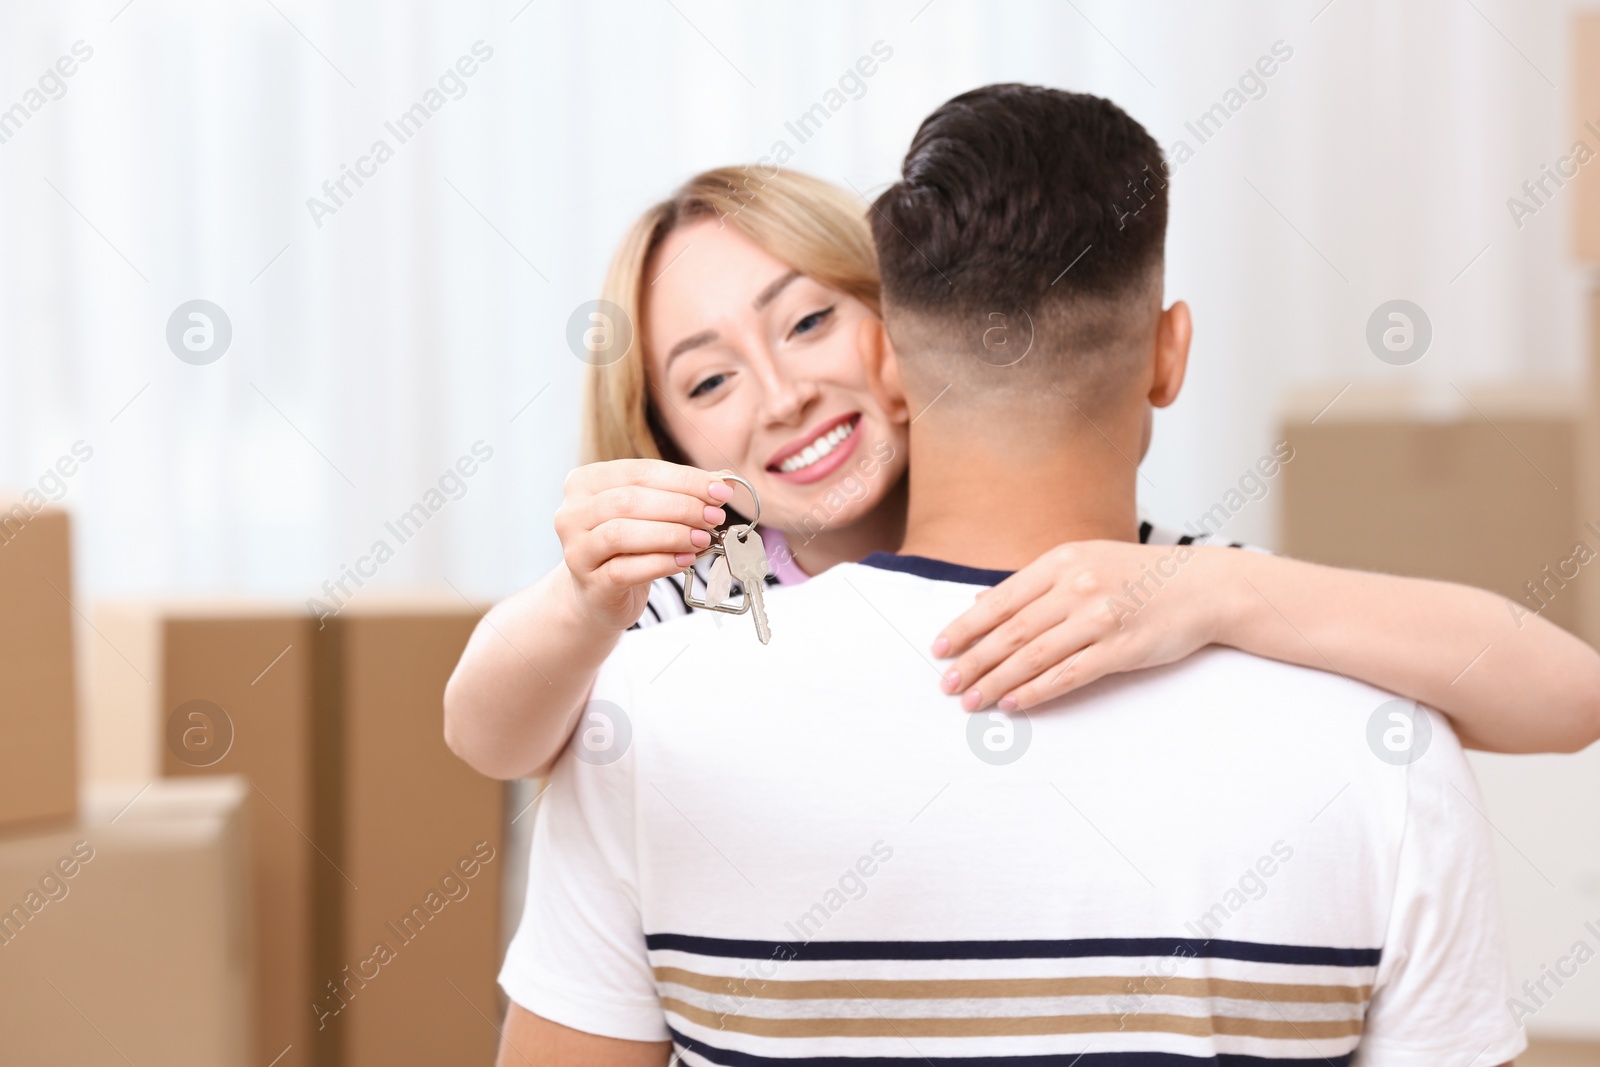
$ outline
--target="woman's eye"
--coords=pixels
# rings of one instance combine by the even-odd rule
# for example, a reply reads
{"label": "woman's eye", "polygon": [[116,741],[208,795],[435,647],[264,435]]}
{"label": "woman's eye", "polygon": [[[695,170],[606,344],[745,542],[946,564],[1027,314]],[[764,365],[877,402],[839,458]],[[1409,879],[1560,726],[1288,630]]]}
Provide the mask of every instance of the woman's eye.
{"label": "woman's eye", "polygon": [[727,374],[717,374],[709,377],[694,386],[688,394],[691,399],[705,394],[715,389],[726,380]]}
{"label": "woman's eye", "polygon": [[834,312],[835,308],[830,306],[810,314],[801,319],[794,328],[793,333],[797,335],[809,332],[824,323]]}

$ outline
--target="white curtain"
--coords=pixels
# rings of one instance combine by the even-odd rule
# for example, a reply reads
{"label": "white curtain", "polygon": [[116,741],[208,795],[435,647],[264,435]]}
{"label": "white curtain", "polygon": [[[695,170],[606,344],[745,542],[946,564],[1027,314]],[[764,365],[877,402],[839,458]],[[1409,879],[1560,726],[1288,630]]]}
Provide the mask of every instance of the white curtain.
{"label": "white curtain", "polygon": [[[1278,401],[1292,387],[1366,380],[1457,384],[1516,378],[1570,381],[1580,374],[1579,276],[1566,265],[1566,202],[1559,196],[1517,228],[1504,201],[1565,150],[1568,68],[1563,4],[1455,0],[1396,5],[1370,0],[1295,3],[905,2],[735,5],[686,0],[569,4],[141,0],[51,5],[0,1],[0,108],[20,105],[0,146],[0,486],[26,490],[81,439],[94,453],[59,489],[78,517],[80,586],[90,595],[201,588],[311,597],[383,538],[395,549],[377,583],[451,582],[473,596],[501,596],[554,562],[550,516],[573,458],[580,365],[564,342],[568,313],[595,290],[611,245],[632,215],[697,168],[759,158],[787,141],[796,166],[873,194],[891,179],[918,120],[949,95],[996,79],[1047,83],[1111,96],[1169,146],[1195,150],[1176,170],[1168,290],[1192,302],[1199,329],[1185,398],[1161,417],[1141,488],[1149,515],[1175,525],[1201,514],[1273,440]],[[1390,368],[1367,352],[1361,331],[1372,308],[1395,296],[1420,302],[1435,324],[1433,351],[1415,367]],[[229,350],[207,366],[180,362],[166,342],[167,319],[195,298],[221,306],[233,327]],[[494,453],[403,545],[383,525],[418,503],[478,441]],[[788,128],[875,47],[892,52],[804,144]],[[1271,544],[1272,506],[1241,512],[1232,535]],[[437,89],[439,108],[404,142],[387,128]],[[1213,107],[1244,100],[1202,145],[1187,127]],[[1235,98],[1227,94],[1273,48],[1293,54]],[[334,199],[323,190],[349,167],[372,174]],[[71,77],[47,76],[82,41]],[[393,158],[362,162],[381,138]]]}

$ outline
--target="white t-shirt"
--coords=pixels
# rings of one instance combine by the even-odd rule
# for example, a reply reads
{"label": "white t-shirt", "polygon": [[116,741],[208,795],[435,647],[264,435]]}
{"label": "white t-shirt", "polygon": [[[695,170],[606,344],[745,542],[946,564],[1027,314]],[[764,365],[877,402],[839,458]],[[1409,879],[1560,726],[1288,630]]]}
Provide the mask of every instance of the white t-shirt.
{"label": "white t-shirt", "polygon": [[627,636],[600,675],[585,719],[554,771],[537,817],[527,908],[500,975],[508,996],[533,1013],[581,1031],[631,1040],[675,1040],[686,1064],[985,1063],[1102,1065],[1314,1063],[1395,1067],[1504,1064],[1526,1046],[1505,1007],[1510,982],[1486,821],[1473,778],[1443,717],[1412,719],[1414,763],[1396,765],[1389,694],[1344,678],[1213,647],[1172,666],[1111,677],[1026,715],[971,715],[939,690],[940,666],[925,653],[939,629],[1003,574],[908,557],[876,556],[767,595],[773,643],[760,646],[746,617],[714,623],[710,612]]}

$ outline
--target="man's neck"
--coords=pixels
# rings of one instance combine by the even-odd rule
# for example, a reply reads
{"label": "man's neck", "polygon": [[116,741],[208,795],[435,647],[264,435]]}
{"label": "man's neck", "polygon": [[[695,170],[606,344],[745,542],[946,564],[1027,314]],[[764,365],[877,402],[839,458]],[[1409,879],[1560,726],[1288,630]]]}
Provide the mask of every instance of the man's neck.
{"label": "man's neck", "polygon": [[902,554],[923,556],[984,569],[1018,570],[1062,542],[1094,539],[1137,540],[1136,481],[1132,442],[1115,444],[1091,425],[1048,446],[1032,441],[1015,449],[1004,446],[1012,431],[980,436],[926,421],[911,428],[908,508]]}
{"label": "man's neck", "polygon": [[834,528],[828,527],[804,537],[792,532],[787,535],[794,560],[801,570],[812,575],[819,574],[842,562],[855,562],[876,551],[894,551],[903,539],[905,527],[907,483],[903,477],[868,516],[847,526]]}

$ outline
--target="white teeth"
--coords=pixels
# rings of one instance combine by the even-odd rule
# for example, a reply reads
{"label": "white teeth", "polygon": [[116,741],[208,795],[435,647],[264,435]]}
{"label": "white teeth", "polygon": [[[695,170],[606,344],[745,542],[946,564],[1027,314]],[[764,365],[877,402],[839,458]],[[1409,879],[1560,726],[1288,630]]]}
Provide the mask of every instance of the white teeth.
{"label": "white teeth", "polygon": [[833,430],[817,439],[800,452],[783,461],[779,466],[779,470],[786,473],[793,472],[809,466],[830,454],[836,447],[854,431],[856,423],[851,422],[839,425]]}

